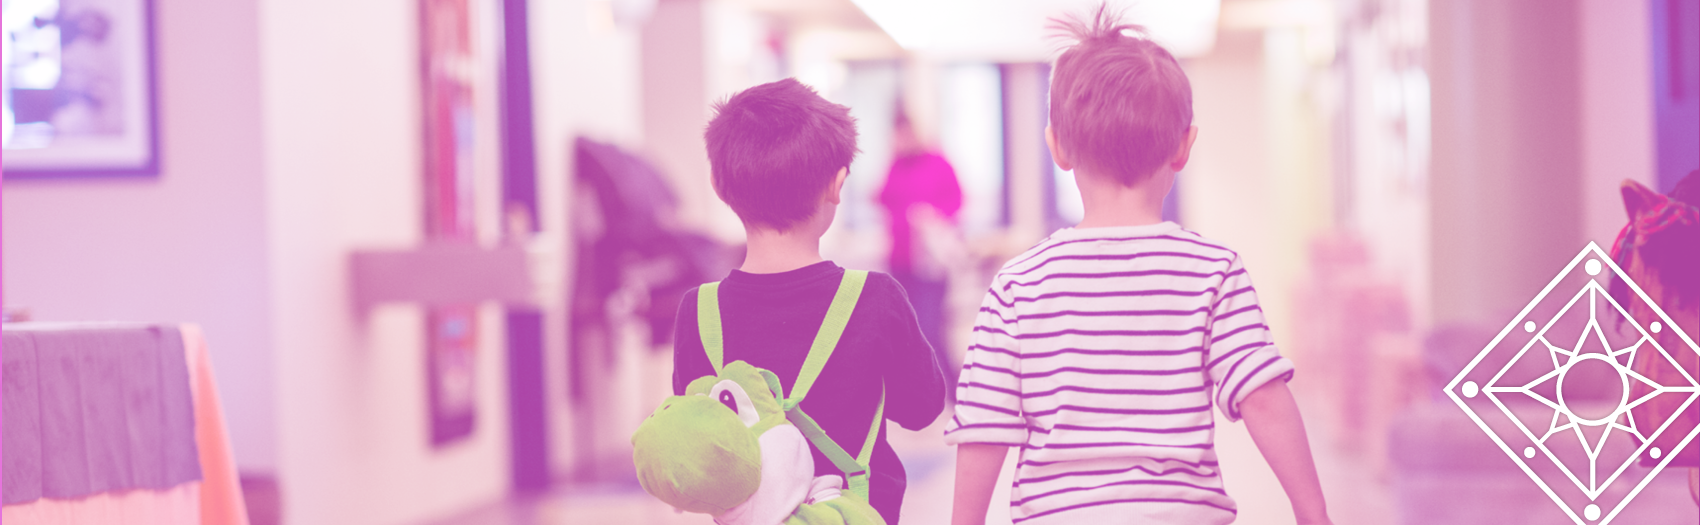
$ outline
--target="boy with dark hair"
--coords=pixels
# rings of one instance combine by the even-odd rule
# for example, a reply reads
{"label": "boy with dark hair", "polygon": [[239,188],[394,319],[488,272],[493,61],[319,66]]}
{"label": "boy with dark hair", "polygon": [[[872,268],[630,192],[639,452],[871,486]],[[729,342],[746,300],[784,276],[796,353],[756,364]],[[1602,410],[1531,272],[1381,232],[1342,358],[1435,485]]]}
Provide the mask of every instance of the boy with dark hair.
{"label": "boy with dark hair", "polygon": [[1002,267],[984,299],[958,384],[955,413],[946,430],[946,442],[958,445],[954,524],[984,524],[990,496],[1009,447],[1020,447],[1010,511],[1015,523],[1119,523],[1226,524],[1236,519],[1236,503],[1225,493],[1213,442],[1213,407],[1231,420],[1242,419],[1288,495],[1300,525],[1329,522],[1299,412],[1286,384],[1294,368],[1276,349],[1242,261],[1234,251],[1161,219],[1162,201],[1188,158],[1193,139],[1190,85],[1174,58],[1135,27],[1121,24],[1102,6],[1090,23],[1076,20],[1060,24],[1079,41],[1055,60],[1047,141],[1058,167],[1074,170],[1086,213],[1078,226],[1060,231]]}
{"label": "boy with dark hair", "polygon": [[[717,291],[725,362],[744,361],[777,374],[786,393],[791,391],[846,270],[819,256],[819,240],[832,222],[855,149],[856,129],[846,107],[830,103],[793,78],[748,88],[719,104],[705,134],[715,192],[738,214],[746,229],[748,250],[744,263],[719,284]],[[862,449],[883,398],[883,417],[913,431],[929,425],[944,407],[943,375],[902,288],[888,275],[871,271],[833,353],[801,406],[835,443],[849,452]],[[673,384],[676,395],[682,395],[691,380],[716,374],[698,331],[698,288],[683,297],[676,323]],[[872,450],[869,501],[889,524],[897,524],[907,480],[903,465],[886,440],[885,425],[881,424]],[[820,449],[811,447],[817,475],[841,474]]]}

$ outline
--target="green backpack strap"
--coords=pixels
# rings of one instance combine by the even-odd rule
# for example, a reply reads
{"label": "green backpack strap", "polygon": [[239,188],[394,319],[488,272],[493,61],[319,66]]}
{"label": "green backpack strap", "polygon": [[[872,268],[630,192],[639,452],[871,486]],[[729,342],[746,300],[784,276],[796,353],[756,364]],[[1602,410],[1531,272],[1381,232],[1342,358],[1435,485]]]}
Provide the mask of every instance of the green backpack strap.
{"label": "green backpack strap", "polygon": [[[868,477],[871,470],[871,457],[884,417],[885,390],[882,383],[881,397],[867,435],[857,457],[853,457],[827,435],[821,427],[799,407],[818,378],[836,347],[858,302],[868,274],[866,270],[846,270],[843,278],[795,382],[792,392],[780,402],[788,418],[845,476],[851,493],[868,500]],[[723,335],[718,300],[718,282],[703,284],[698,291],[697,317],[699,332],[704,348],[715,371],[719,374],[724,363]]]}
{"label": "green backpack strap", "polygon": [[721,282],[710,282],[700,286],[697,298],[697,320],[700,338],[716,375],[720,375],[724,362],[724,353],[720,311],[718,307],[718,288]]}
{"label": "green backpack strap", "polygon": [[790,396],[781,405],[786,411],[794,408],[805,398],[833,353],[858,302],[866,281],[867,270],[846,270],[832,302],[798,375]]}
{"label": "green backpack strap", "polygon": [[881,397],[867,435],[857,456],[853,458],[843,448],[830,438],[818,424],[800,408],[794,408],[786,411],[786,418],[803,433],[805,437],[831,461],[845,476],[849,491],[865,501],[869,501],[869,476],[871,472],[871,458],[883,420],[883,408],[885,400],[885,392],[882,384]]}
{"label": "green backpack strap", "polygon": [[793,390],[782,404],[790,421],[799,428],[815,447],[823,452],[845,476],[850,492],[868,502],[868,478],[871,471],[871,456],[883,418],[885,395],[883,383],[881,389],[881,397],[867,435],[857,456],[853,458],[807,415],[800,406],[832,355],[857,304],[868,274],[866,270],[846,270],[844,276],[796,380]]}

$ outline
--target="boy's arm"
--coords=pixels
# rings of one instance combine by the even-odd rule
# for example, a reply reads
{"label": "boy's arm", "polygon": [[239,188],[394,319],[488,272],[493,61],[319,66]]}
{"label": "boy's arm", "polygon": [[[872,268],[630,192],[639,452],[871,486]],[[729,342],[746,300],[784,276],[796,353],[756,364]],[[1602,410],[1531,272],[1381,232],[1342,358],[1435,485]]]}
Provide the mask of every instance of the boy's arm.
{"label": "boy's arm", "polygon": [[964,443],[958,446],[955,474],[954,498],[951,523],[955,525],[981,525],[985,523],[992,495],[1009,448],[1005,445],[981,443]]}
{"label": "boy's arm", "polygon": [[884,295],[890,303],[881,305],[880,311],[886,314],[878,328],[884,335],[884,375],[886,394],[886,418],[907,429],[919,430],[933,423],[943,410],[945,403],[944,375],[935,353],[920,329],[918,321],[906,293],[890,275],[880,274],[879,280],[891,289]]}
{"label": "boy's arm", "polygon": [[1298,408],[1284,380],[1272,380],[1257,388],[1241,402],[1240,411],[1254,442],[1270,466],[1291,501],[1298,525],[1318,525],[1329,524],[1324,498],[1304,427]]}
{"label": "boy's arm", "polygon": [[1009,448],[1025,443],[1028,432],[1020,395],[1019,325],[1013,307],[1013,298],[1005,301],[998,293],[998,286],[995,282],[983,301],[957,386],[957,400],[953,417],[946,427],[945,442],[958,447],[952,523],[983,525],[992,495]]}
{"label": "boy's arm", "polygon": [[672,384],[674,395],[683,395],[686,388],[692,380],[705,375],[713,375],[713,366],[709,362],[701,341],[697,325],[696,306],[698,289],[691,289],[682,297],[674,324],[675,329]]}
{"label": "boy's arm", "polygon": [[1236,255],[1229,263],[1209,320],[1205,364],[1206,372],[1215,388],[1213,401],[1230,421],[1244,419],[1256,445],[1271,467],[1292,502],[1298,523],[1308,525],[1329,523],[1318,479],[1299,412],[1286,383],[1293,373],[1293,363],[1280,355],[1266,324],[1249,276]]}

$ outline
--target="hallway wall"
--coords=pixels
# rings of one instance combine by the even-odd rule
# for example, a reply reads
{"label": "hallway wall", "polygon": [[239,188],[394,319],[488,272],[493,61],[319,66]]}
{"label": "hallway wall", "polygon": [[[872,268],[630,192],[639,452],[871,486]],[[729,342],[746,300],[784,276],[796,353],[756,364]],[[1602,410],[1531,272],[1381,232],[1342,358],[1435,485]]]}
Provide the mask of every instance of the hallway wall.
{"label": "hallway wall", "polygon": [[[503,326],[492,304],[480,311],[478,422],[472,438],[435,451],[429,446],[421,308],[388,304],[363,314],[352,309],[346,257],[353,249],[406,248],[422,241],[417,1],[157,0],[162,172],[157,178],[7,181],[3,195],[7,306],[25,308],[44,321],[118,320],[201,323],[207,334],[239,466],[245,471],[279,476],[286,523],[398,524],[448,516],[503,497],[508,489]],[[543,251],[564,262],[571,137],[585,135],[640,150],[642,136],[636,31],[613,21],[604,1],[541,0],[531,10]],[[551,418],[557,451],[569,446],[573,434],[565,404],[563,328],[554,314],[548,327]],[[479,183],[485,241],[494,242],[494,180]],[[557,453],[556,473],[567,471],[569,454]],[[542,299],[557,315],[559,296]]]}
{"label": "hallway wall", "polygon": [[1579,189],[1582,193],[1583,238],[1608,249],[1626,219],[1619,188],[1624,179],[1634,179],[1657,189],[1654,118],[1652,50],[1650,0],[1629,1],[1613,0],[1580,0],[1579,6],[1581,129],[1583,181]]}
{"label": "hallway wall", "polygon": [[1626,220],[1617,187],[1626,179],[1656,184],[1650,0],[1494,1],[1431,0],[1434,142],[1432,197],[1435,323],[1504,320],[1524,306],[1589,240],[1607,249]]}
{"label": "hallway wall", "polygon": [[585,434],[578,429],[569,398],[566,308],[573,256],[569,224],[575,204],[572,142],[579,135],[639,152],[644,138],[639,30],[628,20],[614,18],[611,13],[596,9],[597,0],[534,0],[530,3],[533,87],[535,100],[534,121],[538,159],[539,238],[536,245],[546,253],[544,264],[561,272],[544,274],[555,282],[542,283],[545,333],[545,402],[548,411],[551,467],[556,479],[567,479],[577,466],[575,448]]}
{"label": "hallway wall", "polygon": [[[476,421],[471,435],[438,448],[431,445],[426,378],[424,308],[413,304],[386,304],[358,312],[352,305],[347,256],[355,249],[407,249],[423,241],[422,150],[418,1],[267,0],[262,6],[260,34],[265,91],[265,131],[273,325],[277,332],[280,478],[286,524],[406,524],[451,514],[503,497],[509,489],[504,327],[499,305],[481,305],[476,326]],[[474,213],[482,243],[495,243],[497,174],[494,156],[493,72],[474,71]],[[473,18],[475,54],[487,26]]]}
{"label": "hallway wall", "polygon": [[1576,0],[1526,0],[1483,2],[1460,0],[1432,0],[1430,13],[1434,143],[1431,181],[1433,282],[1432,318],[1437,326],[1448,323],[1487,323],[1516,314],[1582,247],[1582,165],[1579,16]]}
{"label": "hallway wall", "polygon": [[6,180],[3,193],[5,305],[28,309],[37,321],[195,322],[205,331],[238,467],[246,471],[271,471],[278,465],[273,329],[270,318],[269,255],[261,99],[259,30],[259,0],[162,0],[156,2],[156,75],[161,148],[158,177],[35,180]]}

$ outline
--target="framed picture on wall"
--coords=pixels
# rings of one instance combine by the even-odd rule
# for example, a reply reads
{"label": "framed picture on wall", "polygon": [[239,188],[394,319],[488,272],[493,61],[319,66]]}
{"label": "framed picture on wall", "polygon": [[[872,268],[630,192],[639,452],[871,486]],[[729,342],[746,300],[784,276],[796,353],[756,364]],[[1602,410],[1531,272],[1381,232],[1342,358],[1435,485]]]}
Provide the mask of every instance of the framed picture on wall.
{"label": "framed picture on wall", "polygon": [[152,176],[158,173],[158,145],[154,61],[153,0],[7,0],[3,3],[4,47],[0,76],[3,80],[3,166],[6,179],[81,176],[124,175]]}
{"label": "framed picture on wall", "polygon": [[[489,139],[490,117],[482,112],[479,102],[496,70],[485,39],[493,36],[479,29],[489,29],[491,0],[417,0],[420,12],[421,93],[424,148],[423,178],[425,238],[435,242],[477,243],[478,237],[474,192],[481,162],[479,143]],[[439,304],[427,307],[427,380],[431,414],[431,443],[439,448],[469,438],[475,430],[477,418],[476,362],[477,334],[490,328],[479,326],[476,304]]]}

